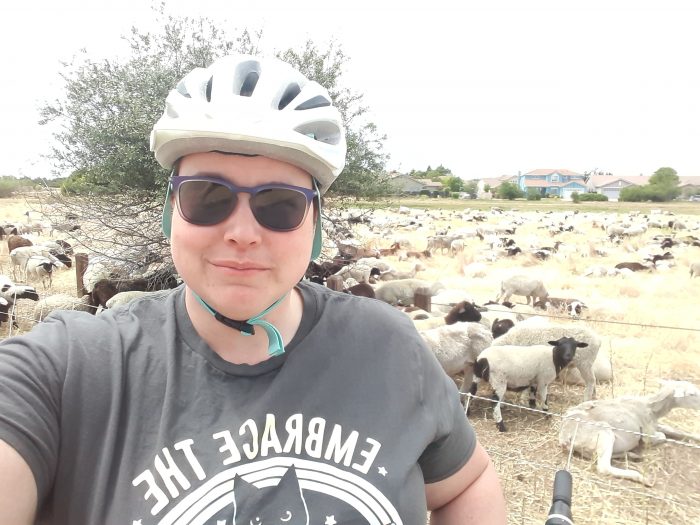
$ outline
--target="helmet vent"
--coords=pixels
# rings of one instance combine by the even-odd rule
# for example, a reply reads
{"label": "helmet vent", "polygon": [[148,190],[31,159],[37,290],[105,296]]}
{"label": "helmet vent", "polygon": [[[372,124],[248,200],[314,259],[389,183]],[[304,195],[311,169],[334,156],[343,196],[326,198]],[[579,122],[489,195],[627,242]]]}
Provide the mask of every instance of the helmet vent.
{"label": "helmet vent", "polygon": [[178,83],[176,87],[176,91],[182,95],[187,98],[191,98],[191,96],[187,90],[185,83],[181,81],[181,82]]}
{"label": "helmet vent", "polygon": [[301,90],[298,84],[294,83],[289,85],[282,96],[278,105],[278,109],[281,110],[285,108],[301,91]]}
{"label": "helmet vent", "polygon": [[304,102],[296,107],[295,110],[306,110],[321,107],[331,106],[331,102],[327,99],[320,95],[318,95]]}
{"label": "helmet vent", "polygon": [[253,93],[259,79],[259,74],[255,71],[250,71],[246,76],[242,84],[240,91],[240,96],[250,97]]}
{"label": "helmet vent", "polygon": [[207,82],[206,89],[206,94],[205,92],[207,102],[211,102],[211,96],[213,80],[213,77],[210,77],[209,81]]}
{"label": "helmet vent", "polygon": [[341,140],[341,131],[336,123],[328,121],[318,121],[314,122],[308,122],[295,128],[295,131],[316,141],[328,144],[335,145],[339,144]]}

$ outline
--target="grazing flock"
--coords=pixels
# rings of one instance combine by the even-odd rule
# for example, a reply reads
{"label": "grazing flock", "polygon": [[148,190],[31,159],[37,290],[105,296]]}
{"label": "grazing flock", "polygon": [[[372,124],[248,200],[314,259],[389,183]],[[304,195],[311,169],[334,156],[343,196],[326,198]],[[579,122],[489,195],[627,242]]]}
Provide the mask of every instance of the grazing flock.
{"label": "grazing flock", "polygon": [[[602,346],[604,336],[587,321],[597,318],[624,319],[625,312],[616,311],[616,297],[603,297],[606,290],[627,290],[627,294],[655,279],[657,283],[682,268],[686,287],[700,286],[700,225],[696,219],[655,211],[648,213],[513,212],[494,207],[489,210],[433,211],[405,208],[371,214],[349,211],[326,223],[326,245],[322,259],[309,263],[304,279],[370,300],[380,300],[404,311],[448,375],[454,378],[466,403],[470,394],[491,393],[493,400],[493,421],[500,432],[507,430],[500,406],[510,391],[528,392],[530,406],[547,412],[549,386],[556,380],[582,386],[581,404],[568,408],[558,439],[562,447],[596,459],[598,472],[649,483],[639,472],[612,466],[612,458],[669,437],[699,438],[658,424],[658,420],[675,407],[700,409],[700,391],[690,380],[666,381],[657,393],[647,396],[596,399],[596,384],[613,379],[612,361]],[[73,266],[73,246],[57,236],[69,232],[78,237],[80,225],[69,221],[50,229],[49,239],[40,240],[41,227],[4,225],[0,231],[8,250],[0,280],[0,322],[18,326],[13,314],[17,301],[34,301],[33,320],[38,322],[57,309],[82,310],[96,315],[103,308],[113,308],[148,293],[177,286],[180,280],[171,268],[156,262],[115,269],[112,256],[91,256],[83,278],[83,296],[52,292],[52,276]]]}

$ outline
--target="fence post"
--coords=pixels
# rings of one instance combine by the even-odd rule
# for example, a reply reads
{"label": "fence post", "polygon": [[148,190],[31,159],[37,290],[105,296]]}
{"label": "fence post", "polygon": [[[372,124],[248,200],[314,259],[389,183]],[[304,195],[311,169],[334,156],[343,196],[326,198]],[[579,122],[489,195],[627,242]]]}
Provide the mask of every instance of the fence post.
{"label": "fence post", "polygon": [[332,275],[327,278],[326,285],[329,288],[335,291],[344,291],[344,282],[341,276],[336,275]]}
{"label": "fence post", "polygon": [[84,288],[83,277],[87,267],[88,261],[88,254],[84,253],[75,253],[75,267],[76,275],[77,293],[78,297],[82,297],[83,295],[87,294],[87,290]]}
{"label": "fence post", "polygon": [[430,289],[426,287],[422,287],[417,289],[414,295],[414,305],[428,312],[432,311],[431,310],[431,300]]}

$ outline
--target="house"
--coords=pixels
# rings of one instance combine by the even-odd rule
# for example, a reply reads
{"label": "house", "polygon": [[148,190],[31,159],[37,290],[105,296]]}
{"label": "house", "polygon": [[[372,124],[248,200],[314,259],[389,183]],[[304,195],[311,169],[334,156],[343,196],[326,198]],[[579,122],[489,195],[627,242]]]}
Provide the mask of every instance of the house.
{"label": "house", "polygon": [[[646,176],[633,176],[617,177],[609,175],[598,175],[596,176],[591,176],[587,183],[588,191],[599,193],[606,195],[610,201],[615,201],[619,200],[620,191],[624,188],[630,186],[643,186],[649,184],[650,177]],[[692,194],[700,193],[700,176],[687,176],[685,177],[679,177],[679,187],[681,190],[681,198],[687,198]]]}
{"label": "house", "polygon": [[538,191],[542,196],[556,196],[564,199],[571,200],[573,192],[584,193],[587,191],[586,180],[586,175],[581,174],[567,169],[537,169],[535,170],[518,176],[518,185],[523,192],[534,190]]}
{"label": "house", "polygon": [[433,181],[429,179],[416,179],[407,175],[394,172],[390,174],[390,183],[396,192],[400,193],[417,195],[424,191],[428,191],[432,193],[443,193],[444,191],[443,183]]}
{"label": "house", "polygon": [[609,201],[618,201],[621,190],[626,187],[631,186],[641,186],[649,183],[649,177],[645,176],[637,176],[621,177],[610,175],[592,175],[587,182],[587,191],[593,193],[599,193],[607,196]]}
{"label": "house", "polygon": [[[498,188],[502,183],[507,182],[517,184],[518,180],[518,175],[504,175],[494,178],[485,178],[477,180],[477,198],[491,198],[491,192]],[[487,186],[489,188],[489,192],[484,191]]]}

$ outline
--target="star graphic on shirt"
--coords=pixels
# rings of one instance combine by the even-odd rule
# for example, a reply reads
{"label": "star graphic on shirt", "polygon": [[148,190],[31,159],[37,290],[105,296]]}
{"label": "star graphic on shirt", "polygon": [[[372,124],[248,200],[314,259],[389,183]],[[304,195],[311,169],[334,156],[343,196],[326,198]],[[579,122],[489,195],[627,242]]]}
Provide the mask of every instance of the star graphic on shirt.
{"label": "star graphic on shirt", "polygon": [[326,517],[325,524],[323,525],[336,525],[337,522],[336,521],[333,515]]}
{"label": "star graphic on shirt", "polygon": [[383,476],[386,477],[387,473],[388,473],[386,469],[382,466],[380,467],[378,467],[378,473]]}

